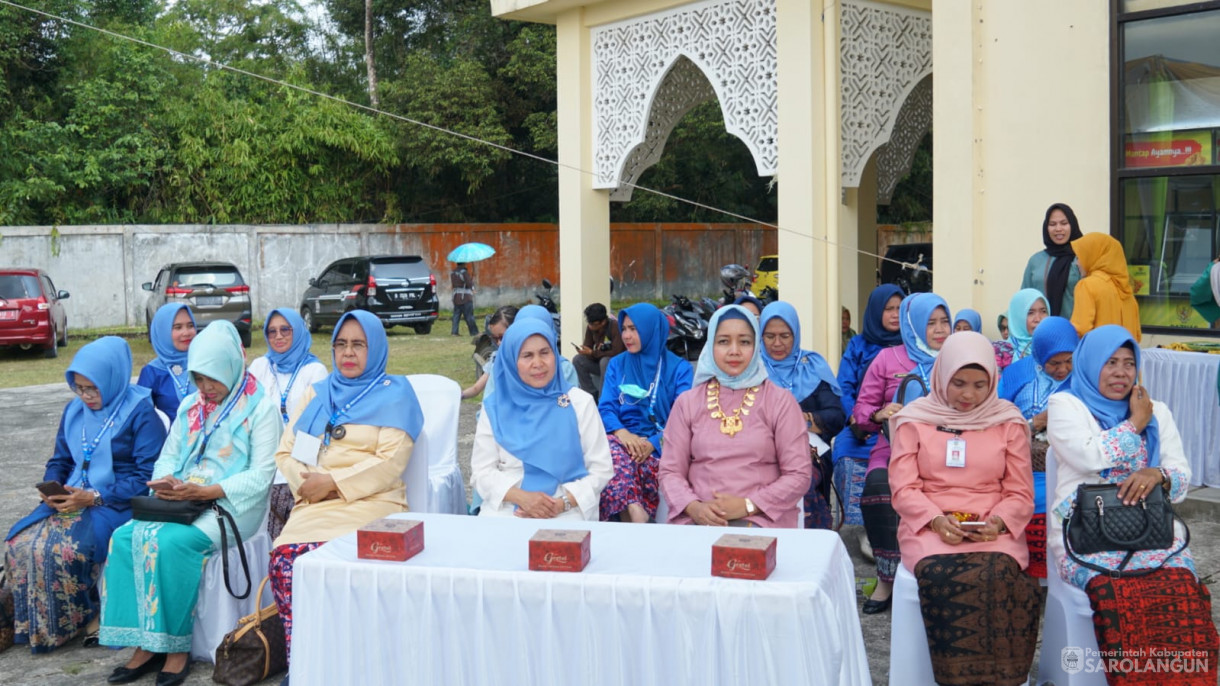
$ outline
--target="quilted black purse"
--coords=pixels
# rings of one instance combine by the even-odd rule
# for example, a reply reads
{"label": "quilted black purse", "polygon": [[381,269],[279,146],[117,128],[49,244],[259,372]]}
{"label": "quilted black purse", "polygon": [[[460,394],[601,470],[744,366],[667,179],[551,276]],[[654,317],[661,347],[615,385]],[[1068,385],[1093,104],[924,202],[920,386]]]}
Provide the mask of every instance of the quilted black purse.
{"label": "quilted black purse", "polygon": [[[1173,510],[1163,488],[1155,488],[1138,502],[1128,507],[1118,496],[1119,485],[1114,484],[1081,484],[1077,489],[1075,506],[1064,523],[1063,531],[1065,548],[1073,560],[1084,567],[1115,577],[1144,575],[1156,569],[1124,570],[1135,552],[1143,550],[1163,550],[1172,547],[1174,536],[1174,522],[1179,519]],[[1106,568],[1083,560],[1077,556],[1102,551],[1127,551],[1126,557],[1117,569]],[[1180,553],[1190,541],[1188,527],[1183,544],[1166,558]]]}
{"label": "quilted black purse", "polygon": [[191,525],[197,517],[210,508],[214,501],[185,500],[181,501],[166,500],[152,496],[133,496],[130,501],[133,519],[137,520]]}

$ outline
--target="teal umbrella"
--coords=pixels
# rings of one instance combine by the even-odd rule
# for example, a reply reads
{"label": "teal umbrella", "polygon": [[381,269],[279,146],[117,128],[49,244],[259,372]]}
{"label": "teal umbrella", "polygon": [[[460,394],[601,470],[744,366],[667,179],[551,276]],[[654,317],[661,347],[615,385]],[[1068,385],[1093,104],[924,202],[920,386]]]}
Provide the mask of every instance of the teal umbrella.
{"label": "teal umbrella", "polygon": [[483,243],[472,242],[461,245],[450,252],[447,259],[452,262],[459,263],[467,263],[480,261],[492,257],[496,252],[494,248]]}

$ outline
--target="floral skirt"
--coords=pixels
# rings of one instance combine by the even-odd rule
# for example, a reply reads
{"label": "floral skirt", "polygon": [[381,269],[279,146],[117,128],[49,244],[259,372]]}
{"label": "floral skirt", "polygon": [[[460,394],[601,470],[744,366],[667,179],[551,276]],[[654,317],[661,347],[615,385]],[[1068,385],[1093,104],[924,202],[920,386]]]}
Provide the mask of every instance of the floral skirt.
{"label": "floral skirt", "polygon": [[273,593],[282,623],[288,656],[290,657],[292,620],[292,581],[293,567],[296,559],[322,545],[322,542],[305,542],[307,543],[287,544],[276,547],[271,552],[269,567],[269,575]]}
{"label": "floral skirt", "polygon": [[19,644],[29,644],[32,653],[45,653],[63,645],[76,636],[98,612],[100,603],[96,586],[100,568],[93,560],[93,536],[89,513],[85,510],[67,514],[55,514],[24,529],[7,542],[5,564],[7,583],[14,595],[14,641]]}
{"label": "floral skirt", "polygon": [[286,524],[295,502],[290,486],[286,484],[272,484],[269,496],[270,513],[267,526],[269,537],[273,541],[277,538]]}
{"label": "floral skirt", "polygon": [[612,521],[631,504],[639,504],[644,507],[650,519],[655,519],[659,500],[659,494],[657,476],[659,464],[659,457],[655,451],[640,464],[634,461],[625,447],[614,435],[608,434],[614,468],[614,475],[601,494],[600,505],[600,521]]}

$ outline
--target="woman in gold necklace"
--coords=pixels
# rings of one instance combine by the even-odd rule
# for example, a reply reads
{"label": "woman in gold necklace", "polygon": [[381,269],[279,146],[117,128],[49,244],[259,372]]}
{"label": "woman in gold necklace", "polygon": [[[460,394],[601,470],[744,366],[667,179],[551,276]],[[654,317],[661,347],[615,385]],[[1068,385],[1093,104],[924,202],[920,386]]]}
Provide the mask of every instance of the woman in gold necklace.
{"label": "woman in gold necklace", "polygon": [[757,320],[739,305],[718,309],[708,327],[713,333],[699,360],[692,387],[675,401],[664,435],[658,476],[662,493],[669,506],[669,523],[721,526],[799,527],[800,500],[808,489],[812,474],[804,417],[792,394],[770,382],[762,360]]}

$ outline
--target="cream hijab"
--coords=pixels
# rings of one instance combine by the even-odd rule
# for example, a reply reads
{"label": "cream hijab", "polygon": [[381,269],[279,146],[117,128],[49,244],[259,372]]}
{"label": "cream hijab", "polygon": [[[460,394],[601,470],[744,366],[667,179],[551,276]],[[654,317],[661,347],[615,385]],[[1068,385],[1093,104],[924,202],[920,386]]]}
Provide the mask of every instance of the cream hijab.
{"label": "cream hijab", "polygon": [[[993,346],[986,337],[976,332],[958,332],[949,336],[940,350],[930,374],[930,395],[914,400],[891,419],[893,431],[906,422],[915,422],[961,430],[980,430],[1008,422],[1018,423],[1028,431],[1024,417],[1015,405],[999,398],[996,393],[998,377]],[[947,398],[947,391],[951,380],[957,372],[968,365],[979,365],[989,376],[988,398],[966,413],[951,407]]]}

